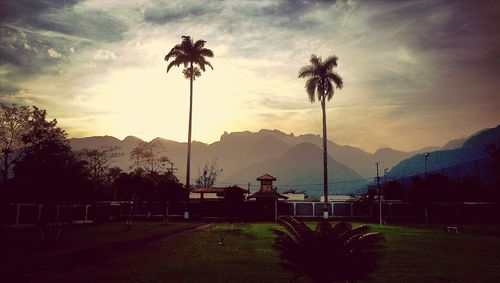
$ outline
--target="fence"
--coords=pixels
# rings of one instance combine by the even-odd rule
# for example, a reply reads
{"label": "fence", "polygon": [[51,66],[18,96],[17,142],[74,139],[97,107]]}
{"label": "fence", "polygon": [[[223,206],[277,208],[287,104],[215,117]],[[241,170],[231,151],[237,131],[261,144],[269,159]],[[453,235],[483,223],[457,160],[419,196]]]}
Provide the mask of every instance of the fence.
{"label": "fence", "polygon": [[[55,205],[26,203],[10,204],[2,208],[2,225],[12,227],[34,226],[43,223],[61,222],[78,224],[87,223],[105,222],[131,216],[131,204],[133,208],[132,217],[136,218],[156,218],[163,217],[165,210],[164,204],[157,202],[103,202],[88,204]],[[462,203],[432,203],[427,205],[428,220],[434,223],[499,223],[500,205],[492,203],[464,202]],[[379,203],[345,202],[330,202],[328,206],[329,214],[335,219],[358,219],[362,221],[377,220],[379,216]],[[406,202],[382,201],[382,217],[387,222],[421,222],[425,220],[423,206],[417,206]],[[322,217],[324,203],[320,202],[278,202],[278,215],[288,215],[303,218],[309,218]],[[200,218],[210,217],[221,218],[229,216],[228,208],[220,201],[207,202],[191,202],[189,209],[193,217]],[[266,219],[266,215],[262,214],[263,208],[253,201],[247,201],[241,208],[240,212],[236,217],[249,221]],[[184,207],[183,203],[174,203],[169,205],[169,216],[180,217],[183,213]],[[267,218],[274,219],[274,208],[268,208]]]}

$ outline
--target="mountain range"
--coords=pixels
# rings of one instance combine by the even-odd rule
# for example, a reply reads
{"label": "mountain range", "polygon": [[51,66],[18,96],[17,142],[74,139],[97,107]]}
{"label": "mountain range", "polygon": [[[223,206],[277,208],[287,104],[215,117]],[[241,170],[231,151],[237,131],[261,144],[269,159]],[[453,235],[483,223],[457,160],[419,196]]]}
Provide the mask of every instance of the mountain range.
{"label": "mountain range", "polygon": [[[257,185],[255,178],[265,173],[269,173],[277,178],[276,186],[281,190],[292,189],[300,191],[304,190],[311,195],[316,196],[322,194],[322,138],[318,135],[309,134],[296,136],[292,133],[287,134],[280,131],[263,129],[257,132],[244,131],[240,132],[225,133],[221,136],[220,140],[210,144],[194,141],[192,145],[192,159],[191,176],[195,177],[199,175],[199,168],[217,159],[217,164],[223,171],[216,185],[237,184],[243,185],[250,183]],[[337,194],[356,193],[363,189],[366,184],[375,174],[375,162],[379,161],[383,167],[391,168],[397,164],[401,168],[399,162],[426,152],[441,150],[455,150],[467,144],[468,140],[464,139],[458,139],[449,142],[442,147],[430,147],[410,152],[405,152],[383,147],[374,153],[369,153],[361,149],[347,145],[340,145],[332,141],[328,141],[329,161],[330,191]],[[74,150],[80,150],[84,148],[96,149],[108,146],[117,146],[123,155],[116,160],[114,165],[126,170],[132,165],[130,158],[130,151],[143,141],[137,137],[129,136],[122,140],[109,136],[97,136],[91,137],[70,139],[70,144]],[[177,169],[176,174],[180,180],[184,181],[186,169],[186,143],[157,138],[151,141],[159,144],[161,148],[161,154],[167,155]],[[258,187],[252,186],[252,191]]]}
{"label": "mountain range", "polygon": [[[476,133],[465,139],[453,140],[448,143],[440,150],[430,152],[427,161],[427,168],[428,172],[439,171],[439,173],[447,175],[472,176],[479,174],[484,175],[491,172],[487,167],[487,161],[490,157],[486,149],[486,145],[495,145],[500,148],[500,125],[494,128],[485,129]],[[425,158],[423,154],[416,154],[410,158],[403,160],[396,165],[388,172],[389,176],[397,178],[415,175],[425,173]],[[450,170],[454,172],[451,174],[446,174]]]}

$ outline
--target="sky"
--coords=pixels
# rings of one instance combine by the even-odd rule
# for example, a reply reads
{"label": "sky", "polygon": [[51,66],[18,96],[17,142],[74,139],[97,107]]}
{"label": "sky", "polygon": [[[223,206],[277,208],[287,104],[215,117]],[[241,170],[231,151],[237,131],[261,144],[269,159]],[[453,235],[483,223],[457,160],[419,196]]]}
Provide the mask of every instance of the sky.
{"label": "sky", "polygon": [[1,0],[0,5],[0,102],[37,106],[46,110],[71,137],[111,135],[121,139],[131,134],[146,140],[159,137],[186,142],[189,104],[189,81],[183,78],[182,68],[173,68],[167,75],[164,57],[184,34],[203,41],[216,54],[210,60],[215,70],[208,69],[194,84],[193,121],[193,139],[209,143],[217,141],[224,132],[266,129],[275,129],[294,134],[322,134],[321,108],[319,103],[310,103],[304,88],[305,80],[297,78],[299,69],[308,64],[311,53],[324,57],[335,54],[339,58],[336,70],[343,78],[344,88],[335,90],[334,98],[327,104],[327,137],[337,143],[359,147],[370,152],[385,147],[409,151],[428,146],[440,146],[453,139],[465,137],[479,130],[500,125],[500,1],[217,1],[77,0],[55,1]]}

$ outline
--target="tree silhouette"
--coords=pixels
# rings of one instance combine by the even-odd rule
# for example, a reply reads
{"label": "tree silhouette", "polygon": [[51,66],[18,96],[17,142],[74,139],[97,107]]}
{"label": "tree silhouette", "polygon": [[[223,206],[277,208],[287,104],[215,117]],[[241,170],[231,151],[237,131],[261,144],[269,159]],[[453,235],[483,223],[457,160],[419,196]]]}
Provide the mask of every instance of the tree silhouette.
{"label": "tree silhouette", "polygon": [[17,191],[20,198],[38,201],[73,201],[85,199],[85,191],[89,188],[88,177],[88,173],[85,167],[85,162],[77,160],[70,147],[65,131],[58,127],[56,119],[49,121],[46,118],[46,111],[34,107],[28,122],[29,130],[22,136],[23,148],[21,158],[16,162],[14,167],[15,183],[18,189]]}
{"label": "tree silhouette", "polygon": [[[195,78],[200,76],[201,74],[200,70],[204,72],[207,65],[213,69],[212,65],[204,58],[207,57],[212,58],[214,54],[211,49],[204,48],[206,41],[202,40],[197,40],[195,43],[190,36],[182,36],[182,42],[174,46],[169,53],[165,56],[164,60],[168,62],[172,58],[173,60],[168,64],[167,73],[174,66],[184,65],[185,69],[184,72],[185,77],[190,79],[190,94],[188,132],[188,145],[187,162],[186,183],[186,187],[189,191],[190,185],[190,170],[191,148],[192,122],[192,111],[193,89],[193,82]],[[185,219],[189,218],[189,214],[186,204]]]}
{"label": "tree silhouette", "polygon": [[20,156],[20,150],[22,146],[22,137],[28,130],[28,122],[31,115],[30,107],[25,106],[8,105],[0,102],[0,150],[2,157],[0,160],[0,170],[3,182],[7,181],[11,168]]}
{"label": "tree silhouette", "polygon": [[343,86],[343,79],[332,69],[337,66],[338,56],[330,56],[325,61],[313,54],[310,60],[311,64],[301,68],[299,72],[299,78],[308,78],[305,88],[311,103],[315,102],[316,98],[321,102],[322,111],[323,133],[323,178],[324,200],[324,217],[328,218],[328,164],[327,160],[328,156],[327,145],[326,114],[325,103],[326,105],[326,100],[330,101],[334,94],[334,85],[340,90]]}
{"label": "tree silhouette", "polygon": [[223,169],[218,167],[217,164],[217,159],[214,159],[211,164],[205,164],[202,171],[198,167],[199,174],[198,178],[196,180],[196,184],[201,187],[205,188],[209,188],[213,186],[218,176],[222,173]]}
{"label": "tree silhouette", "polygon": [[232,230],[233,226],[234,218],[242,218],[242,211],[245,199],[245,190],[236,185],[232,185],[234,186],[226,187],[223,193],[223,200],[227,209],[226,213],[228,214]]}
{"label": "tree silhouette", "polygon": [[[117,151],[121,148],[117,147],[108,146],[106,147],[102,147],[99,149],[93,149],[85,148],[78,152],[76,152],[77,157],[81,160],[85,161],[85,166],[87,169],[89,174],[93,189],[92,193],[93,199],[97,199],[102,200],[103,195],[104,197],[103,190],[111,183],[113,179],[108,174],[115,159],[122,155],[122,153]],[[115,176],[120,173],[113,172]]]}
{"label": "tree silhouette", "polygon": [[159,142],[155,141],[148,142],[142,142],[137,145],[130,153],[130,157],[133,162],[133,169],[141,169],[145,171],[150,173],[163,171],[167,171],[168,167],[167,168],[168,164],[171,164],[169,159],[164,153],[165,149]]}

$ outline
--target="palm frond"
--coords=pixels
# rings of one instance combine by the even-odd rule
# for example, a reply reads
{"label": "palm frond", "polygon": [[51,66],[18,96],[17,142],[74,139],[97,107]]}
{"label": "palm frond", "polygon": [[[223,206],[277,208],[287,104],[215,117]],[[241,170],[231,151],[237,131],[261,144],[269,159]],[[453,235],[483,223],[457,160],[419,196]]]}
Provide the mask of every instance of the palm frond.
{"label": "palm frond", "polygon": [[324,219],[320,219],[316,227],[315,232],[318,233],[322,235],[326,235],[330,234],[333,230],[331,223]]}
{"label": "palm frond", "polygon": [[361,249],[372,249],[380,246],[385,240],[382,234],[377,232],[370,232],[372,233],[367,233],[359,237],[356,249],[360,250]]}
{"label": "palm frond", "polygon": [[206,48],[202,48],[204,49],[201,49],[199,53],[200,53],[200,55],[211,58],[214,57],[214,54],[212,50]]}
{"label": "palm frond", "polygon": [[341,240],[345,242],[349,240],[352,236],[358,235],[362,235],[371,232],[371,228],[367,225],[361,225],[356,227],[355,227],[345,232],[341,235]]}
{"label": "palm frond", "polygon": [[338,57],[334,55],[330,55],[323,63],[323,64],[326,68],[326,69],[330,71],[335,67],[337,66],[337,63]]}
{"label": "palm frond", "polygon": [[340,75],[339,76],[336,72],[332,71],[327,76],[329,79],[333,81],[338,89],[342,89],[343,85],[343,80]]}
{"label": "palm frond", "polygon": [[317,75],[313,66],[309,65],[302,67],[299,71],[298,78],[312,77]]}
{"label": "palm frond", "polygon": [[308,95],[310,102],[313,103],[315,102],[315,94],[319,79],[318,77],[313,77],[309,79],[308,80],[305,85],[306,91]]}
{"label": "palm frond", "polygon": [[292,238],[297,242],[305,242],[310,240],[314,237],[313,232],[304,222],[295,218],[288,216],[284,216],[279,218],[280,224],[286,228],[291,234]]}
{"label": "palm frond", "polygon": [[180,49],[175,47],[165,56],[164,60],[167,61],[171,58],[173,57],[177,57],[183,55],[185,55],[182,49]]}
{"label": "palm frond", "polygon": [[[273,248],[278,252],[279,256],[283,261],[280,265],[286,270],[294,273],[299,277],[308,277],[315,282],[351,282],[364,278],[378,266],[377,262],[381,255],[380,250],[383,239],[382,234],[369,232],[369,227],[364,225],[354,228],[348,223],[341,222],[332,227],[328,220],[320,220],[314,231],[302,222],[292,217],[282,217],[279,222],[287,231],[274,229],[273,232],[276,236]],[[331,256],[328,261],[324,260],[323,254]],[[306,236],[302,236],[303,230],[307,231]]]}
{"label": "palm frond", "polygon": [[352,225],[349,223],[342,221],[338,223],[333,227],[333,229],[332,233],[338,235],[342,235],[348,231],[349,231],[352,229]]}
{"label": "palm frond", "polygon": [[187,50],[191,50],[193,46],[193,41],[191,37],[189,36],[182,36],[182,41],[181,43],[182,49]]}
{"label": "palm frond", "polygon": [[213,71],[213,66],[209,63],[211,62],[206,61],[205,58],[201,57],[200,56],[196,62],[195,60],[195,64],[197,64],[203,72],[206,70],[205,66],[208,65]]}
{"label": "palm frond", "polygon": [[[192,76],[194,81],[197,78],[195,77],[200,77],[201,75],[200,69],[198,67],[194,67],[193,69]],[[187,80],[188,79],[191,77],[191,69],[189,68],[185,68],[183,71],[184,76]]]}
{"label": "palm frond", "polygon": [[177,67],[181,64],[183,64],[183,61],[175,59],[176,60],[171,61],[167,67],[167,73],[168,73],[170,69],[174,66],[178,66]]}
{"label": "palm frond", "polygon": [[324,82],[325,89],[324,90],[324,94],[329,102],[333,96],[334,92],[333,87],[331,81],[326,79]]}
{"label": "palm frond", "polygon": [[317,68],[322,65],[322,61],[321,57],[316,56],[318,55],[312,54],[310,60],[311,65],[315,68]]}
{"label": "palm frond", "polygon": [[193,48],[199,50],[203,49],[204,46],[206,42],[205,40],[198,40],[193,44]]}

